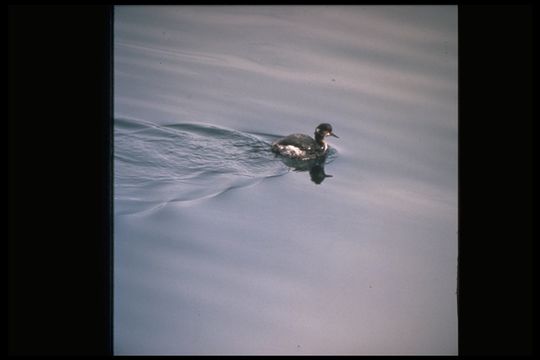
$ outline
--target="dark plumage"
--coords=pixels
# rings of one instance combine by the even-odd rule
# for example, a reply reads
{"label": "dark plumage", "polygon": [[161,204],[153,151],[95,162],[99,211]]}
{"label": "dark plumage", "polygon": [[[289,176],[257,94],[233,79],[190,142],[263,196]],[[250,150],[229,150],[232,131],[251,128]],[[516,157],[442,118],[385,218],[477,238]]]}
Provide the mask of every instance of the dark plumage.
{"label": "dark plumage", "polygon": [[325,155],[328,149],[328,146],[324,140],[325,136],[333,136],[337,138],[339,137],[332,132],[332,127],[329,123],[325,123],[318,125],[314,133],[315,138],[302,134],[293,134],[278,140],[272,144],[272,151],[288,157],[300,159],[304,160],[316,158]]}

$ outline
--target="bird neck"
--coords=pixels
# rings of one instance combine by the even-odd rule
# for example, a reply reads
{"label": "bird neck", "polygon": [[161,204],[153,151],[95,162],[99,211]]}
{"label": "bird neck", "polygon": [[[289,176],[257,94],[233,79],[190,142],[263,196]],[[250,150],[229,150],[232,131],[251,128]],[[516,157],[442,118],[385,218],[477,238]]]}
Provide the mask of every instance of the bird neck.
{"label": "bird neck", "polygon": [[324,136],[317,132],[315,132],[315,140],[318,145],[323,149],[326,149],[326,144],[324,140]]}
{"label": "bird neck", "polygon": [[324,146],[324,136],[319,133],[320,132],[315,132],[315,140],[319,145]]}

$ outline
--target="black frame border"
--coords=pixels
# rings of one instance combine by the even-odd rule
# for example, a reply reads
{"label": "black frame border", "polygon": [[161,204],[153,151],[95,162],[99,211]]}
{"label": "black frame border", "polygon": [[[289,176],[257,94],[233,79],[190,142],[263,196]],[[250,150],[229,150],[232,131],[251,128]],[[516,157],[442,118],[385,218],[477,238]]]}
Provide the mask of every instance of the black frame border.
{"label": "black frame border", "polygon": [[[113,236],[112,205],[112,107],[113,5],[79,6],[10,6],[8,10],[8,273],[8,354],[13,355],[112,355]],[[512,5],[459,5],[459,351],[461,355],[532,355],[535,350],[533,271],[534,194],[533,154],[536,147],[533,137],[539,130],[533,119],[536,114],[534,98],[537,59],[533,47],[537,26],[537,7],[531,1]]]}

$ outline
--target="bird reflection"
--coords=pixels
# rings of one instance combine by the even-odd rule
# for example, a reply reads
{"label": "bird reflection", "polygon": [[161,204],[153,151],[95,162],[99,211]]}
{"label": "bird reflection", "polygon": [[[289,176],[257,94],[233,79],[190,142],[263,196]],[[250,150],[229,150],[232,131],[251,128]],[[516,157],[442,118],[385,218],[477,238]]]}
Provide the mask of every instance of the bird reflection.
{"label": "bird reflection", "polygon": [[295,171],[304,172],[309,172],[310,177],[312,181],[316,184],[321,184],[325,178],[329,177],[333,177],[333,175],[326,174],[324,169],[327,156],[326,155],[310,160],[301,160],[285,157],[281,157],[284,164],[291,168]]}

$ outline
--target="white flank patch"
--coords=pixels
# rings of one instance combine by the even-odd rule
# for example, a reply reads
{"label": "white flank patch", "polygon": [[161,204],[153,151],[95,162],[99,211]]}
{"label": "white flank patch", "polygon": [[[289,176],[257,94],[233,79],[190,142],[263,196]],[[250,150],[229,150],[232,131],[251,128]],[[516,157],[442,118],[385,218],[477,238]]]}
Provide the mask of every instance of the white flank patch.
{"label": "white flank patch", "polygon": [[286,155],[298,157],[304,155],[305,152],[299,148],[295,146],[291,145],[286,145],[284,146],[280,146],[280,150],[282,150],[282,153],[286,154]]}

